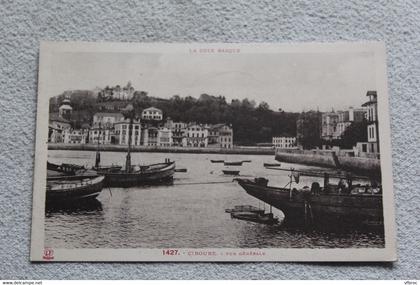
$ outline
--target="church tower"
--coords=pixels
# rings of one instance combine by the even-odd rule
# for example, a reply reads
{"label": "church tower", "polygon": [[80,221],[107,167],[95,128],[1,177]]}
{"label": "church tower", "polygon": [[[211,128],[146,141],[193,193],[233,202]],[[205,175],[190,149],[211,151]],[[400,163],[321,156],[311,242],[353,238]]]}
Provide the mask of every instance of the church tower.
{"label": "church tower", "polygon": [[70,99],[69,96],[66,95],[60,107],[59,108],[59,117],[68,120],[70,120],[72,112],[72,108],[70,103]]}

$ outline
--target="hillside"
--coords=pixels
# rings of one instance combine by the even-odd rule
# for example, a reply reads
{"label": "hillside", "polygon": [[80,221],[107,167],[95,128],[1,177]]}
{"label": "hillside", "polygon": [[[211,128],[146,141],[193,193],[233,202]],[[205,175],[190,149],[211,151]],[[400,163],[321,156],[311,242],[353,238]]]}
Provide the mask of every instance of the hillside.
{"label": "hillside", "polygon": [[268,104],[263,102],[257,105],[255,101],[247,99],[239,100],[235,99],[228,103],[224,96],[214,96],[206,94],[202,94],[198,99],[190,96],[184,97],[175,95],[169,99],[165,99],[149,96],[146,92],[140,91],[134,92],[133,100],[118,100],[102,102],[94,92],[82,90],[77,90],[73,91],[67,91],[58,96],[51,98],[50,103],[50,112],[57,112],[62,101],[66,95],[70,96],[71,103],[74,109],[72,120],[75,127],[80,127],[83,123],[87,123],[91,124],[91,119],[94,113],[102,111],[117,111],[129,103],[132,103],[138,115],[144,109],[153,106],[163,110],[165,120],[168,116],[175,121],[206,123],[214,124],[217,123],[224,123],[232,125],[234,132],[234,138],[235,144],[248,145],[252,145],[263,142],[271,142],[272,137],[286,133],[294,136],[296,133],[296,122],[298,113],[271,110]]}

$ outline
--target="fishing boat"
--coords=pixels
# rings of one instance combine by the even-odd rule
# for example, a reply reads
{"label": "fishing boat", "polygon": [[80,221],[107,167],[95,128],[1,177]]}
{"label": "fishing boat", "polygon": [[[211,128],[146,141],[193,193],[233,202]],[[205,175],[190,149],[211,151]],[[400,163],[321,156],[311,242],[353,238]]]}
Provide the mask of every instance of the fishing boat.
{"label": "fishing boat", "polygon": [[242,166],[243,162],[244,161],[242,161],[226,162],[225,160],[224,165],[227,166]]}
{"label": "fishing boat", "polygon": [[173,179],[173,176],[175,172],[175,162],[165,158],[165,162],[146,165],[132,165],[131,160],[131,147],[133,127],[133,123],[135,116],[133,105],[128,105],[123,111],[125,117],[129,119],[128,134],[128,146],[127,150],[125,168],[121,166],[102,167],[100,164],[99,139],[98,135],[98,145],[95,162],[95,166],[93,169],[97,171],[98,174],[105,176],[105,185],[111,187],[130,187],[143,185],[172,183]]}
{"label": "fishing boat", "polygon": [[64,163],[59,165],[60,164],[55,164],[47,161],[47,174],[50,176],[67,176],[74,175],[82,173],[86,171],[85,167],[83,166],[72,164],[68,164]]}
{"label": "fishing boat", "polygon": [[382,191],[379,185],[352,185],[352,177],[346,177],[348,181],[348,187],[344,187],[343,184],[335,185],[329,184],[330,175],[325,174],[324,179],[324,187],[320,187],[319,182],[313,182],[310,189],[308,186],[299,188],[291,186],[294,178],[298,184],[297,171],[291,170],[290,181],[285,187],[278,187],[268,186],[268,180],[264,178],[247,179],[237,178],[235,180],[248,194],[280,210],[284,213],[285,217],[284,223],[288,225],[339,225],[343,224],[357,226],[355,227],[366,225],[375,222],[383,225],[383,212]]}
{"label": "fishing boat", "polygon": [[226,175],[239,175],[240,171],[238,170],[222,170],[222,172]]}
{"label": "fishing boat", "polygon": [[224,163],[224,160],[210,160],[212,164],[213,163]]}
{"label": "fishing boat", "polygon": [[238,205],[240,206],[236,206],[232,209],[226,209],[225,212],[230,213],[232,218],[254,222],[265,224],[269,224],[271,225],[276,224],[279,222],[278,218],[274,217],[271,211],[269,212],[271,213],[265,213],[265,210],[249,205]]}
{"label": "fishing boat", "polygon": [[130,171],[123,170],[113,171],[104,171],[98,170],[98,174],[106,176],[105,185],[111,187],[131,187],[136,186],[158,184],[162,184],[169,183],[173,181],[173,177],[175,170],[175,162],[171,161],[167,161],[163,163],[159,163],[148,165],[136,166],[131,168]]}
{"label": "fishing boat", "polygon": [[279,163],[264,163],[263,166],[266,167],[279,167],[282,165]]}
{"label": "fishing boat", "polygon": [[104,183],[105,177],[96,175],[89,176],[83,175],[80,176],[74,175],[70,176],[56,177],[47,177],[46,196],[46,200],[47,204],[56,203],[62,203],[66,204],[71,203],[82,200],[94,199],[99,195],[102,190]]}

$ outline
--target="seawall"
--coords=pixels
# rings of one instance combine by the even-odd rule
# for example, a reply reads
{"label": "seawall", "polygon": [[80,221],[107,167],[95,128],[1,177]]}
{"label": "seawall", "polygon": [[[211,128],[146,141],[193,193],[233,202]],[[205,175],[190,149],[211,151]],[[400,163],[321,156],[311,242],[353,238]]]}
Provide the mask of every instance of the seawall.
{"label": "seawall", "polygon": [[[219,154],[232,154],[255,155],[275,155],[275,150],[271,148],[251,147],[237,147],[228,149],[224,148],[213,148],[209,147],[205,148],[183,147],[163,147],[141,146],[132,146],[131,152],[151,152],[174,153],[196,153]],[[48,150],[67,150],[90,151],[96,151],[98,148],[97,144],[72,144],[52,143],[48,143]],[[99,150],[104,152],[108,151],[119,152],[127,152],[127,146],[121,145],[99,145],[99,146]]]}
{"label": "seawall", "polygon": [[380,160],[378,155],[367,156],[366,153],[364,157],[356,157],[353,152],[345,151],[319,150],[301,150],[277,149],[275,156],[276,160],[283,162],[297,163],[309,165],[336,168],[369,176],[373,176],[377,177],[380,176],[381,172]]}

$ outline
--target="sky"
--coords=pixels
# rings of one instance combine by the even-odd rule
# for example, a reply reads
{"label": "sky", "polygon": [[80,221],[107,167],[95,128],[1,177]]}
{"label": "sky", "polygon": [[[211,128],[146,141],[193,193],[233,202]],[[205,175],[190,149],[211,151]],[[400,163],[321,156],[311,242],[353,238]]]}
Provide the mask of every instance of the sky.
{"label": "sky", "polygon": [[373,53],[362,52],[354,53],[300,53],[222,54],[130,53],[80,52],[60,52],[53,55],[51,63],[51,76],[48,80],[46,91],[48,97],[56,96],[67,90],[92,90],[97,87],[102,88],[106,86],[125,85],[130,81],[135,89],[148,92],[149,96],[169,98],[174,95],[199,97],[202,93],[225,96],[227,100],[248,98],[257,102],[266,101],[272,109],[297,112],[320,109],[320,111],[343,110],[351,106],[358,107],[366,101],[366,91],[375,89],[375,70]]}

